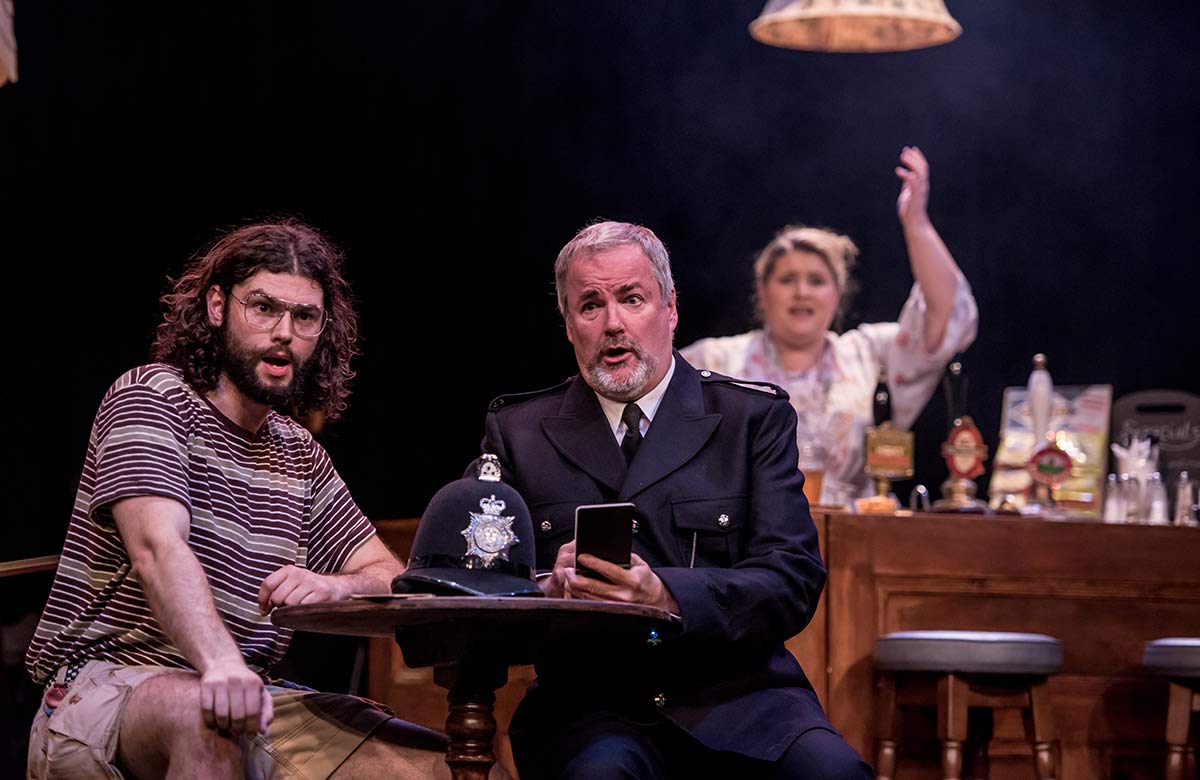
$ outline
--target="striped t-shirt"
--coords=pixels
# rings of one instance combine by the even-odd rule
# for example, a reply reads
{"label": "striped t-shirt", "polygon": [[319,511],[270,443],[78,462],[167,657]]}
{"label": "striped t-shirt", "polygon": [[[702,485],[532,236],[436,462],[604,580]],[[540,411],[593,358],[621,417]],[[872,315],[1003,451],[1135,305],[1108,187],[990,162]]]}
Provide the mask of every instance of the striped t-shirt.
{"label": "striped t-shirt", "polygon": [[169,497],[187,506],[190,516],[189,546],[203,568],[220,615],[250,667],[264,670],[282,657],[293,634],[258,613],[258,591],[264,577],[288,563],[320,573],[336,573],[353,553],[374,534],[374,528],[355,503],[322,447],[294,420],[272,412],[258,432],[251,433],[233,423],[185,381],[176,367],[153,363],[127,372],[106,393],[97,412],[55,581],[25,660],[30,675],[43,684],[63,665],[83,659],[192,668],[155,620],[114,522],[110,507],[118,499],[151,495]]}

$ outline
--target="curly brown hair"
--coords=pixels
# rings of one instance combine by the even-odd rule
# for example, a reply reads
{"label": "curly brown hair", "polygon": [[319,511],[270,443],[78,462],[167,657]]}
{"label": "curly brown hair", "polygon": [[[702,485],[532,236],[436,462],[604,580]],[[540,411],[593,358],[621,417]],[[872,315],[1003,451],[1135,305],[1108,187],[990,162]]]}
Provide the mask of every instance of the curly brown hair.
{"label": "curly brown hair", "polygon": [[358,323],[352,293],[343,274],[344,254],[317,230],[291,217],[239,227],[216,238],[207,248],[192,256],[179,279],[170,280],[171,290],[160,298],[166,309],[151,348],[151,359],[180,367],[187,381],[201,393],[215,389],[225,359],[222,329],[210,323],[207,313],[206,293],[215,284],[228,296],[233,287],[261,270],[302,275],[315,281],[323,290],[328,320],[315,349],[307,380],[302,385],[301,395],[290,412],[300,420],[317,414],[325,421],[335,420],[347,406],[350,382],[356,374],[349,363],[358,352]]}

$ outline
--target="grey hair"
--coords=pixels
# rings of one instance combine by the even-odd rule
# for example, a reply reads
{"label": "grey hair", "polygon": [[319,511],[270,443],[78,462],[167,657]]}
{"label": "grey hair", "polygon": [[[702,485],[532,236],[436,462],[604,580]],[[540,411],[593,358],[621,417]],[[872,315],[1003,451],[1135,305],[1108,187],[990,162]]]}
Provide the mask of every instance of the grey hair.
{"label": "grey hair", "polygon": [[629,244],[637,245],[649,260],[653,274],[658,284],[665,307],[674,288],[667,248],[649,228],[631,223],[611,221],[601,221],[590,224],[579,231],[563,248],[559,253],[554,266],[558,307],[561,315],[566,316],[566,281],[568,270],[575,257],[602,251]]}

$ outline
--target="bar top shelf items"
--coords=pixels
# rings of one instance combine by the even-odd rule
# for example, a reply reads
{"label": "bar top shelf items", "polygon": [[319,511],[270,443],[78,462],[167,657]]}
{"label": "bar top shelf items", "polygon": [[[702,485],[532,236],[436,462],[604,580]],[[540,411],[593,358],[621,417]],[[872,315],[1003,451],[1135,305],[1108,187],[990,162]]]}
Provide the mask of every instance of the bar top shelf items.
{"label": "bar top shelf items", "polygon": [[1099,519],[1108,452],[1109,423],[1112,406],[1112,386],[1105,384],[1079,385],[1055,385],[1050,375],[1046,356],[1040,353],[1033,358],[1033,369],[1025,386],[1007,387],[1004,392],[999,441],[989,487],[989,506],[995,511],[1054,519],[1067,516]]}
{"label": "bar top shelf items", "polygon": [[1168,389],[1148,389],[1128,393],[1115,401],[1113,407],[1112,470],[1108,477],[1103,514],[1105,521],[1161,525],[1196,526],[1195,474],[1200,473],[1200,396],[1184,391]]}
{"label": "bar top shelf items", "polygon": [[948,418],[948,436],[941,446],[941,454],[945,459],[950,476],[941,486],[942,497],[933,504],[931,511],[976,514],[989,514],[991,510],[984,501],[976,498],[977,486],[974,479],[984,473],[983,463],[987,455],[987,449],[979,430],[970,416],[966,414],[966,397],[967,381],[960,361],[956,360],[949,364],[943,380],[943,388],[946,399]]}
{"label": "bar top shelf items", "polygon": [[855,499],[854,506],[857,513],[893,513],[900,509],[900,504],[892,489],[892,479],[910,479],[915,473],[914,436],[912,432],[895,427],[891,420],[892,414],[890,392],[888,388],[886,372],[881,369],[877,382],[873,404],[874,425],[865,430],[865,469],[873,478],[876,495]]}

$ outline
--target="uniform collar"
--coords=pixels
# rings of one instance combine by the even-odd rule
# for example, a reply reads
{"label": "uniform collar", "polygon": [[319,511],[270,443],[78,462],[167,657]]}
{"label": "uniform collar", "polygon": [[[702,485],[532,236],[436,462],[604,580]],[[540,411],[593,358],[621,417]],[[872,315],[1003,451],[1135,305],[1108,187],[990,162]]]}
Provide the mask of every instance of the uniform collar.
{"label": "uniform collar", "polygon": [[[672,353],[669,370],[656,386],[635,401],[644,416],[642,428],[642,434],[648,428],[654,417],[666,392],[676,368],[675,358]],[[597,398],[612,431],[616,435],[621,424],[621,419],[626,403],[612,400],[597,393]]]}

